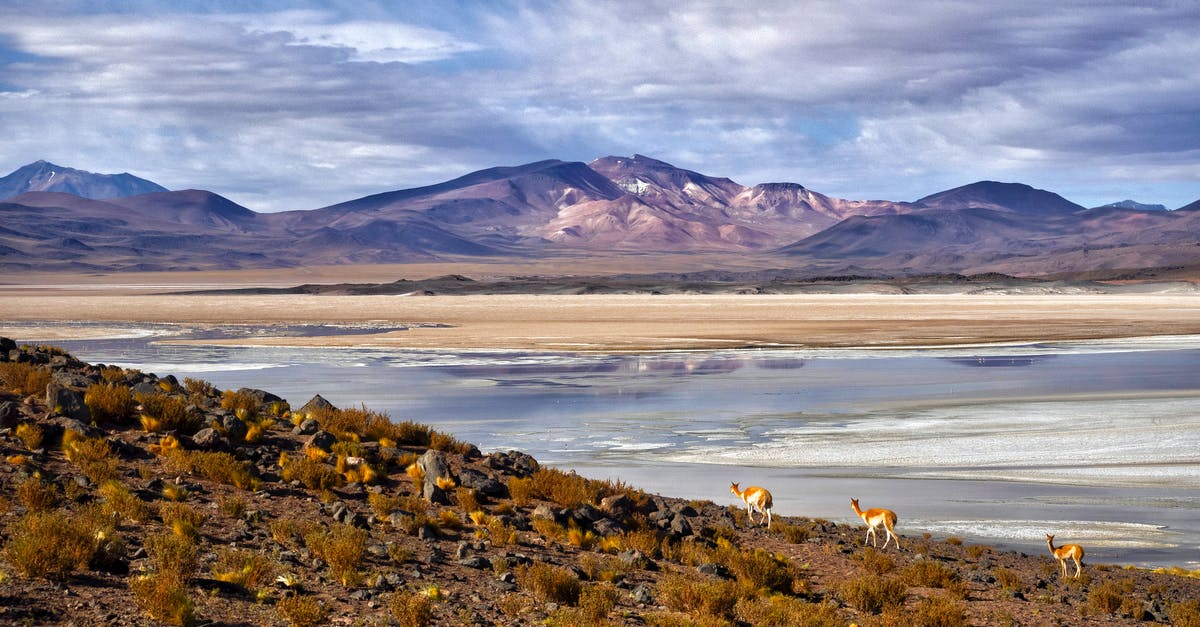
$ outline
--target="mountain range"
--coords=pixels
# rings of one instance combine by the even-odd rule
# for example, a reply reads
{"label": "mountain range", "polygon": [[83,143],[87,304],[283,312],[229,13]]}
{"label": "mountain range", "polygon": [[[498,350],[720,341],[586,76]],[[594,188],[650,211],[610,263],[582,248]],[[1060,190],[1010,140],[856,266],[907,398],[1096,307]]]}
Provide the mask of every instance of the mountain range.
{"label": "mountain range", "polygon": [[553,160],[481,170],[435,185],[384,192],[312,210],[257,213],[207,190],[171,191],[136,176],[94,174],[41,161],[22,167],[0,180],[0,264],[4,271],[57,271],[195,270],[431,261],[510,260],[669,253],[690,256],[699,270],[736,256],[744,266],[830,273],[881,273],[894,274],[1003,272],[1018,275],[1190,265],[1200,263],[1200,200],[1173,211],[1129,201],[1088,209],[1051,192],[1021,184],[982,181],[908,201],[834,199],[795,183],[768,183],[747,187],[727,178],[708,176],[641,155],[604,157],[588,163]]}

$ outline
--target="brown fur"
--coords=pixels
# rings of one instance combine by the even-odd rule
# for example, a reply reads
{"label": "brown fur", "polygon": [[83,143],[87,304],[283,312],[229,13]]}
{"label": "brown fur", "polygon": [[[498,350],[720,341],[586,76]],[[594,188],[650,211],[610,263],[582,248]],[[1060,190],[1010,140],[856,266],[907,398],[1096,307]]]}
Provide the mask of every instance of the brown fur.
{"label": "brown fur", "polygon": [[861,510],[857,499],[851,498],[851,504],[852,508],[868,527],[867,534],[864,540],[864,546],[869,539],[873,546],[877,546],[876,528],[882,524],[887,535],[883,549],[895,538],[897,549],[901,549],[899,538],[894,531],[894,526],[898,518],[896,514],[891,510],[880,508],[874,508],[866,510]]}
{"label": "brown fur", "polygon": [[1059,562],[1062,568],[1062,574],[1064,578],[1068,577],[1067,570],[1066,560],[1069,559],[1073,560],[1076,566],[1076,572],[1073,578],[1078,578],[1081,572],[1081,565],[1084,555],[1084,551],[1083,547],[1077,544],[1064,544],[1057,548],[1053,546],[1054,535],[1046,534],[1047,544],[1051,553]]}
{"label": "brown fur", "polygon": [[754,510],[759,511],[762,516],[758,524],[765,518],[768,530],[771,525],[771,509],[773,505],[773,498],[770,492],[764,488],[757,486],[751,486],[743,490],[739,490],[738,483],[731,483],[730,491],[744,501],[747,506],[747,513],[751,523],[754,524],[753,515]]}

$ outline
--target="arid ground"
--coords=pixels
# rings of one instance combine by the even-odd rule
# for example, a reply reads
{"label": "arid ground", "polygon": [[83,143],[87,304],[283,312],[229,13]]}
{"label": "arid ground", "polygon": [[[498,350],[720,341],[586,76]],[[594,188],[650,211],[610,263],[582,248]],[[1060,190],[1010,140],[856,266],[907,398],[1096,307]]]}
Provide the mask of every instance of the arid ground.
{"label": "arid ground", "polygon": [[[1200,334],[1200,297],[1171,295],[886,295],[858,294],[769,296],[756,295],[418,296],[179,296],[100,292],[69,295],[48,290],[19,293],[0,289],[0,334],[20,337],[26,333],[3,329],[5,322],[52,321],[294,324],[313,323],[376,323],[380,325],[430,325],[376,334],[322,337],[255,337],[255,344],[338,345],[450,349],[481,348],[528,350],[618,351],[734,348],[741,347],[910,346]],[[67,339],[66,335],[90,331],[58,328],[38,332],[40,339]]]}

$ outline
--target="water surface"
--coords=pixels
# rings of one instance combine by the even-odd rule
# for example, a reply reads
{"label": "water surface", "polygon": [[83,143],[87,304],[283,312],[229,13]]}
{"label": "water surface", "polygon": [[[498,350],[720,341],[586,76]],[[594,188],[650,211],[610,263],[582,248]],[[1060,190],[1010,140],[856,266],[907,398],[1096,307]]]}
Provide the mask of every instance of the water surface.
{"label": "water surface", "polygon": [[[216,328],[184,329],[170,325],[138,325],[111,339],[54,342],[85,360],[209,380],[219,388],[256,387],[279,394],[297,407],[317,393],[339,406],[359,406],[426,423],[488,450],[521,449],[543,461],[599,477],[620,479],[654,492],[732,504],[728,482],[767,485],[775,495],[777,512],[850,521],[849,497],[861,498],[864,507],[887,506],[899,512],[901,533],[947,535],[1035,552],[1044,551],[1044,532],[1087,545],[1090,561],[1198,566],[1200,543],[1200,337],[918,350],[715,351],[609,356],[478,351],[459,352],[174,345],[170,337],[276,334],[280,329]],[[329,328],[287,328],[288,333],[329,332]]]}

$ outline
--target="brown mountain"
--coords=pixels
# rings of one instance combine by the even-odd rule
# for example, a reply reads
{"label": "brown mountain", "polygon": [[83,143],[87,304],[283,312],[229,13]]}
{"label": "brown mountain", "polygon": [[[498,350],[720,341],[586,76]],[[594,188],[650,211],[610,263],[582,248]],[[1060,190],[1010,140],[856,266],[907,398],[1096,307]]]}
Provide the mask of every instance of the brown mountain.
{"label": "brown mountain", "polygon": [[314,210],[259,214],[210,192],[195,190],[138,194],[101,201],[64,193],[33,192],[0,203],[0,267],[9,270],[96,270],[240,268],[322,264],[393,263],[481,258],[579,257],[599,254],[674,253],[693,256],[698,270],[717,262],[705,255],[739,256],[739,264],[820,273],[866,270],[882,273],[997,272],[1024,274],[1197,263],[1195,203],[1176,211],[1149,211],[1115,205],[1088,210],[1053,193],[1020,184],[982,181],[909,202],[847,200],[826,196],[795,183],[769,183],[748,187],[728,179],[701,174],[641,155],[603,157],[588,164],[553,160],[483,170],[435,185],[380,193]]}

